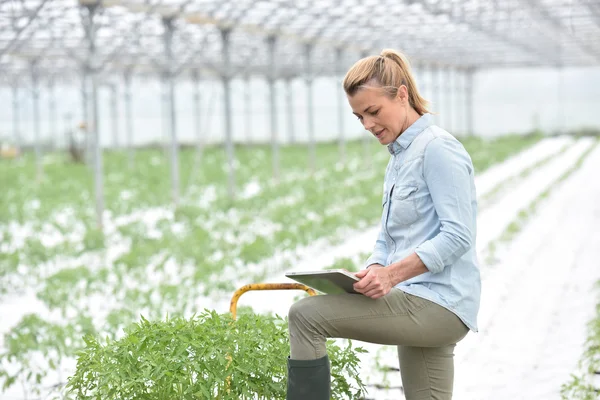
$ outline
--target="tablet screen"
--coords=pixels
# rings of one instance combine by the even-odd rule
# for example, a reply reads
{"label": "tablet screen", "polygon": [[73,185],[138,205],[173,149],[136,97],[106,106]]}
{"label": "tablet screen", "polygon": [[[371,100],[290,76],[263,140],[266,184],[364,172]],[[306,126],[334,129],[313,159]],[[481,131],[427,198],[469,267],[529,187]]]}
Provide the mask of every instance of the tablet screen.
{"label": "tablet screen", "polygon": [[350,273],[342,270],[331,270],[329,271],[297,272],[286,273],[286,276],[323,293],[332,294],[353,293],[357,294],[352,285],[360,280]]}

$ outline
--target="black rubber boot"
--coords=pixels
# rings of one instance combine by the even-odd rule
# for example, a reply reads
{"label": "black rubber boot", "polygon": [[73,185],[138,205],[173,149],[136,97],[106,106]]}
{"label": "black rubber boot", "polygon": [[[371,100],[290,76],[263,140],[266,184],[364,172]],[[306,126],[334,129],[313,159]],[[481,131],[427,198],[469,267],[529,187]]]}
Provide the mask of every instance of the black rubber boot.
{"label": "black rubber boot", "polygon": [[288,367],[287,400],[330,400],[330,365],[328,355],[315,360],[295,360],[288,358]]}

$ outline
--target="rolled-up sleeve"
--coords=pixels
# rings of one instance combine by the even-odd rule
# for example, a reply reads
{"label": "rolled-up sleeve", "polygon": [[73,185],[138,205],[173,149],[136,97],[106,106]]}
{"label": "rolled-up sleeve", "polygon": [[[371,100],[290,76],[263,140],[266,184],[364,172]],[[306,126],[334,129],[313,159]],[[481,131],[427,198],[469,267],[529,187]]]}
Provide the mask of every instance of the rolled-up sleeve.
{"label": "rolled-up sleeve", "polygon": [[471,159],[461,143],[456,140],[439,137],[432,140],[425,149],[423,169],[424,178],[428,187],[435,209],[440,221],[440,231],[437,235],[418,246],[415,251],[431,273],[439,273],[447,266],[452,264],[473,246],[476,227],[474,220],[474,191],[472,190],[473,168]]}
{"label": "rolled-up sleeve", "polygon": [[388,255],[388,251],[386,241],[384,236],[383,227],[380,227],[378,237],[375,244],[373,252],[370,257],[366,260],[365,267],[367,268],[371,265],[375,264],[379,264],[383,266],[386,266]]}

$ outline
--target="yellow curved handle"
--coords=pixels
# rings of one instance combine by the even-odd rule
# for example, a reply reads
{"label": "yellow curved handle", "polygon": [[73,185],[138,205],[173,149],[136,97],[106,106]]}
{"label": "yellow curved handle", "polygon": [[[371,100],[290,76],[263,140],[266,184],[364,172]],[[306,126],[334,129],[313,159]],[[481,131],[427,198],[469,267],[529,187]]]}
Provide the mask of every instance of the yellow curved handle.
{"label": "yellow curved handle", "polygon": [[249,291],[256,290],[305,290],[311,297],[318,294],[311,288],[305,285],[298,283],[256,283],[254,284],[250,284],[243,286],[235,291],[232,297],[230,304],[230,311],[234,320],[236,319],[237,311],[237,304],[240,297],[245,293]]}

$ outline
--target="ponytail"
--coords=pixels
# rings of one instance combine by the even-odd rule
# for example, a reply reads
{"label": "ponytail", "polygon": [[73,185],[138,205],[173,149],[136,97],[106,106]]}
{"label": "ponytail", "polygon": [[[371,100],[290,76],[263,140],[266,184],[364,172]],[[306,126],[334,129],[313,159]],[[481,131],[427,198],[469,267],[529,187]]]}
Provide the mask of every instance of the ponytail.
{"label": "ponytail", "polygon": [[401,85],[407,86],[409,104],[420,116],[428,112],[427,101],[420,95],[408,61],[403,54],[390,49],[384,49],[379,56],[371,56],[361,59],[352,66],[345,76],[343,84],[344,90],[349,96],[353,96],[358,90],[364,87],[380,87],[392,98],[396,96]]}

